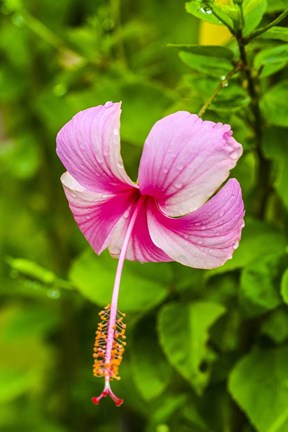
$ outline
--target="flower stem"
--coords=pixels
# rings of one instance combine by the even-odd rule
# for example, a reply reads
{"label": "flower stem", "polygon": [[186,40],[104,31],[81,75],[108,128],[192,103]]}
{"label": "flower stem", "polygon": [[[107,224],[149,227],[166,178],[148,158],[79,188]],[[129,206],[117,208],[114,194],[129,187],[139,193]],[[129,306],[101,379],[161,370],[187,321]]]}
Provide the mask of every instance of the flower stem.
{"label": "flower stem", "polygon": [[[131,218],[124,239],[121,251],[118,262],[115,278],[112,297],[110,318],[109,320],[107,336],[107,345],[105,359],[105,364],[109,364],[111,359],[111,353],[113,341],[114,333],[114,327],[116,319],[119,291],[122,272],[126,253],[129,242],[133,229],[138,214],[144,198],[140,197],[139,201],[138,201]],[[109,381],[109,376],[104,379]]]}
{"label": "flower stem", "polygon": [[[96,350],[94,357],[96,357],[96,367],[94,363],[94,375],[98,376],[104,376],[105,381],[102,393],[97,397],[92,397],[92,402],[97,405],[102,398],[109,395],[118,407],[123,403],[123,400],[116,396],[113,392],[110,386],[110,382],[113,378],[120,379],[117,375],[119,365],[122,359],[123,347],[126,343],[119,340],[120,338],[124,338],[125,327],[122,323],[122,317],[117,319],[118,307],[118,301],[121,278],[125,257],[131,236],[136,220],[145,197],[141,196],[140,197],[133,212],[127,228],[118,262],[114,284],[111,304],[105,308],[104,312],[99,314],[105,322],[107,318],[107,313],[105,310],[109,311],[109,320],[106,334],[105,324],[99,324],[96,334],[96,339],[94,351]],[[99,361],[98,359],[104,349],[103,343],[101,347],[101,339],[106,344],[104,361],[100,360],[100,374],[98,375]],[[117,363],[115,369],[115,358]],[[116,339],[116,348],[115,345],[115,337]],[[100,355],[99,352],[99,346],[100,348]],[[123,316],[126,314],[120,314]]]}

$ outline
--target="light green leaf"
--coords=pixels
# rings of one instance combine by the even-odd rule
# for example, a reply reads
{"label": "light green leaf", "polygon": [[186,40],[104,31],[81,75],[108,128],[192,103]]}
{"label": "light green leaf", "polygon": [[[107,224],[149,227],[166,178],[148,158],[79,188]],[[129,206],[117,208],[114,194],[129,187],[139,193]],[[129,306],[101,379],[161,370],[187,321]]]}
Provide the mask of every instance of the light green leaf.
{"label": "light green leaf", "polygon": [[269,76],[285,67],[288,61],[288,46],[284,44],[268,48],[262,50],[257,53],[254,60],[254,67],[259,70],[261,70],[260,76],[261,78]]}
{"label": "light green leaf", "polygon": [[[165,306],[161,309],[159,316],[158,327],[160,342],[169,361],[178,371],[192,386],[198,394],[202,393],[209,380],[211,364],[214,359],[214,354],[207,346],[207,342],[209,338],[209,329],[225,311],[225,308],[219,304],[207,302],[197,302],[188,304],[172,303]],[[200,368],[204,361],[208,368],[203,372]]]}
{"label": "light green leaf", "polygon": [[244,22],[245,22],[243,33],[245,37],[248,34],[257,27],[260,23],[266,10],[267,6],[267,1],[265,0],[244,0],[242,4],[244,18]]}
{"label": "light green leaf", "polygon": [[230,376],[229,383],[229,390],[235,400],[249,418],[251,422],[256,428],[258,432],[287,432],[288,428],[288,388],[287,369],[288,347],[285,346],[277,349],[255,351],[243,358],[234,368]]}
{"label": "light green leaf", "polygon": [[[167,287],[171,274],[169,265],[158,263],[141,264],[137,262],[125,262],[120,289],[119,304],[119,309],[126,312],[137,311],[145,311],[151,309],[163,301],[168,293]],[[116,270],[118,261],[109,256],[108,253],[103,253],[100,257],[96,256],[94,252],[89,249],[73,262],[70,272],[70,278],[72,282],[82,295],[102,307],[110,303]]]}
{"label": "light green leaf", "polygon": [[246,221],[246,226],[244,227],[238,249],[234,253],[233,258],[220,267],[207,272],[207,276],[222,273],[226,271],[229,271],[244,267],[255,262],[256,263],[263,259],[272,255],[284,253],[286,248],[286,240],[284,236],[280,231],[270,224],[247,218]]}
{"label": "light green leaf", "polygon": [[224,58],[220,61],[218,56],[213,56],[199,55],[184,51],[180,51],[179,56],[182,61],[193,70],[212,77],[216,77],[220,80],[228,74],[233,68],[233,66],[230,61]]}
{"label": "light green leaf", "polygon": [[282,11],[283,8],[284,10],[286,6],[287,8],[287,0],[267,0],[268,5],[267,8],[267,12],[273,12]]}
{"label": "light green leaf", "polygon": [[[215,24],[223,25],[222,20],[226,23],[231,27],[234,28],[234,23],[233,21],[237,19],[237,10],[235,6],[231,5],[216,5],[214,2],[212,7],[212,2],[206,1],[206,5],[203,0],[193,0],[185,4],[186,11],[194,16],[198,18],[209,22]],[[213,14],[212,9],[216,13],[218,17]]]}
{"label": "light green leaf", "polygon": [[54,283],[56,278],[55,274],[39,265],[39,264],[32,261],[21,258],[14,258],[10,257],[6,259],[6,260],[10,267],[14,270],[20,274],[25,276],[36,280],[41,282],[41,283],[49,285]]}
{"label": "light green leaf", "polygon": [[246,316],[253,317],[275,308],[281,304],[281,299],[279,291],[280,280],[284,270],[287,266],[287,255],[275,255],[262,260],[244,268],[241,277],[239,297],[240,304],[246,315]]}
{"label": "light green leaf", "polygon": [[0,368],[0,403],[2,403],[10,401],[29,391],[36,384],[39,377],[33,370],[26,370],[19,371],[11,369]]}
{"label": "light green leaf", "polygon": [[283,299],[286,304],[288,304],[288,270],[287,268],[283,275],[281,282],[281,294]]}
{"label": "light green leaf", "polygon": [[155,326],[153,321],[148,317],[137,325],[132,338],[130,357],[131,359],[131,368],[136,386],[144,399],[147,400],[153,399],[161,394],[168,384],[171,376],[171,367],[167,362],[157,342],[157,335],[155,331]]}
{"label": "light green leaf", "polygon": [[288,127],[288,98],[282,96],[288,93],[288,79],[275,85],[268,90],[260,101],[260,106],[263,114],[265,118],[268,123],[273,125],[278,126]]}

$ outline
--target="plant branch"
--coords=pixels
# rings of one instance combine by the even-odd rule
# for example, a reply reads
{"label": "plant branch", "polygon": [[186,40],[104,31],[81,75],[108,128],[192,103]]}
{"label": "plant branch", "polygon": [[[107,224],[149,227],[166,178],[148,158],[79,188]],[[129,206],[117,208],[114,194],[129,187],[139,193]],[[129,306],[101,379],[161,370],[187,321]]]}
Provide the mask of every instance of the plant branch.
{"label": "plant branch", "polygon": [[202,117],[213,101],[220,91],[228,85],[228,82],[231,77],[235,74],[239,72],[241,68],[241,64],[239,63],[238,63],[235,68],[228,73],[219,83],[210,96],[201,108],[198,114],[199,117]]}
{"label": "plant branch", "polygon": [[243,41],[242,41],[244,45],[248,44],[249,42],[267,31],[271,28],[277,25],[283,21],[288,15],[288,8],[286,8],[276,19],[269,24],[258,29],[251,33],[249,37],[243,38]]}
{"label": "plant branch", "polygon": [[265,157],[262,150],[263,132],[262,134],[263,126],[262,116],[259,105],[259,96],[255,81],[252,75],[247,56],[246,50],[241,31],[235,35],[236,37],[240,53],[240,59],[245,73],[248,86],[248,90],[251,100],[251,109],[253,116],[253,127],[255,134],[255,150],[257,157],[258,166],[255,190],[257,190],[257,197],[255,197],[254,204],[253,213],[255,217],[264,218],[268,198],[270,189],[270,170],[271,172],[270,162]]}

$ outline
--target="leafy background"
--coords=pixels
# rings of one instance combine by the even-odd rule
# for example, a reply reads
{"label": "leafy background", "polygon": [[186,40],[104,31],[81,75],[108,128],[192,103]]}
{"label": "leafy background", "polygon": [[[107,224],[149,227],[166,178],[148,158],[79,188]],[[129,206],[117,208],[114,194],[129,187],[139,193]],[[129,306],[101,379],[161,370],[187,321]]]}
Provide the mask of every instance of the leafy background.
{"label": "leafy background", "polygon": [[[288,156],[288,53],[287,0],[190,1],[158,0],[60,0],[7,0],[1,3],[0,30],[0,102],[1,241],[0,378],[0,429],[7,432],[125,431],[166,432],[286,432],[288,428],[288,262],[287,258]],[[59,180],[63,168],[55,154],[55,136],[61,126],[80,110],[109,101],[123,100],[122,151],[128,172],[135,180],[143,142],[153,123],[168,113],[182,109],[201,113],[206,118],[231,124],[236,138],[244,146],[244,154],[233,173],[242,184],[246,210],[246,225],[240,245],[233,258],[222,267],[212,271],[193,270],[174,263],[154,264],[125,263],[119,308],[127,314],[128,346],[121,370],[122,380],[114,386],[115,392],[124,398],[124,406],[116,409],[110,400],[104,400],[98,408],[89,399],[101,391],[103,382],[92,377],[93,332],[97,325],[99,310],[109,302],[116,262],[106,254],[96,257],[80,234],[69,211]]]}

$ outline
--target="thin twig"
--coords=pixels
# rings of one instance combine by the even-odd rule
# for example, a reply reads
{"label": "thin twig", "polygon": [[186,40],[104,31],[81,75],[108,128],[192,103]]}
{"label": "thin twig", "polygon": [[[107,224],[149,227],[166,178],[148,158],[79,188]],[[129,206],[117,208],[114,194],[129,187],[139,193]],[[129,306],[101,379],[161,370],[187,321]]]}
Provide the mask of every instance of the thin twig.
{"label": "thin twig", "polygon": [[219,83],[205,103],[200,110],[198,114],[199,117],[202,117],[215,98],[221,90],[227,86],[228,84],[229,79],[234,75],[240,71],[241,67],[242,67],[240,62],[239,62],[234,69],[229,72]]}

